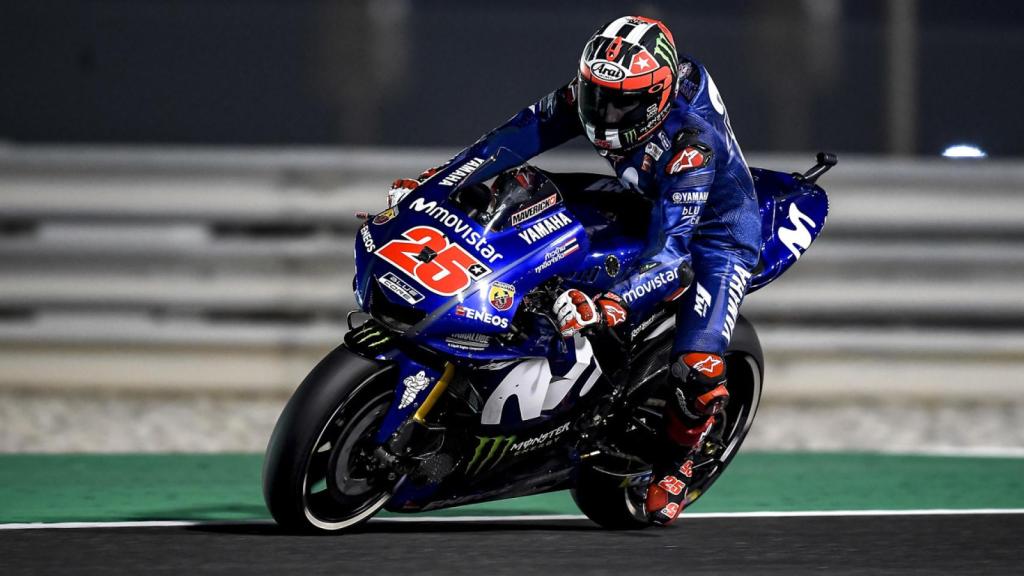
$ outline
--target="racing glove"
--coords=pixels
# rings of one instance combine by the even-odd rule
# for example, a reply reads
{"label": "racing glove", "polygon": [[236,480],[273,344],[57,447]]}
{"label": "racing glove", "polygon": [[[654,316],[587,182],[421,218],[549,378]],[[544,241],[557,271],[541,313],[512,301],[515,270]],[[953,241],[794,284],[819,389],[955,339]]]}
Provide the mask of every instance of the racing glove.
{"label": "racing glove", "polygon": [[418,187],[420,183],[416,180],[410,179],[397,179],[392,183],[387,195],[388,203],[388,207],[392,208],[401,202],[401,200]]}
{"label": "racing glove", "polygon": [[437,167],[428,169],[421,173],[417,179],[397,179],[392,183],[388,193],[388,207],[391,208],[397,205],[404,198],[421,184],[435,174],[441,167]]}
{"label": "racing glove", "polygon": [[576,289],[571,289],[564,292],[556,299],[553,308],[561,332],[564,337],[568,338],[588,327],[600,328],[613,327],[625,322],[627,314],[624,304],[619,296],[610,292],[603,293],[592,299],[582,292]]}

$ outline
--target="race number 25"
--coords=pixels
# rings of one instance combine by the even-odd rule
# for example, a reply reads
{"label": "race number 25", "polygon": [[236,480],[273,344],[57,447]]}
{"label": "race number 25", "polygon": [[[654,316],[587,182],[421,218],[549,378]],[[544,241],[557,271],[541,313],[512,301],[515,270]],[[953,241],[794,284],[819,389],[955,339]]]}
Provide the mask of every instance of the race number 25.
{"label": "race number 25", "polygon": [[492,271],[460,245],[449,242],[442,232],[430,226],[417,226],[401,234],[404,239],[391,240],[376,251],[376,255],[398,268],[429,290],[440,295],[451,296],[467,288],[473,280],[477,280]]}

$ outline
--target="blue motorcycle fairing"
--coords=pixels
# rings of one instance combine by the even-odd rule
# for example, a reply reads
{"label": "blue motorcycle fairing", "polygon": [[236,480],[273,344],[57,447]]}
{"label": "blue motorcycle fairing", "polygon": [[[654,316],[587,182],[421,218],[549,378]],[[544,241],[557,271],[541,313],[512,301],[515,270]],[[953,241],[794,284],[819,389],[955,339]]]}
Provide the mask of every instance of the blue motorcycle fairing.
{"label": "blue motorcycle fairing", "polygon": [[[366,311],[376,310],[382,316],[392,309],[396,317],[384,322],[403,332],[405,337],[441,353],[469,361],[491,361],[547,354],[547,345],[531,340],[495,345],[495,336],[506,333],[525,295],[552,275],[570,276],[579,268],[591,245],[579,221],[559,202],[522,221],[495,231],[478,223],[449,199],[461,186],[479,183],[490,161],[479,165],[480,177],[475,174],[459,186],[446,187],[460,167],[448,167],[421,185],[396,207],[383,212],[361,227],[355,243],[356,271],[354,285],[359,305]],[[442,269],[432,277],[446,280],[461,274],[466,280],[455,290],[437,290],[431,277],[417,276],[421,268],[444,260],[439,253],[431,262],[418,261],[418,255],[404,258],[404,269],[396,260],[394,243],[419,249],[423,246],[404,234],[414,230],[419,234],[443,236],[443,241],[430,237],[426,243],[432,243],[444,252],[453,246],[463,260],[451,269]]]}
{"label": "blue motorcycle fairing", "polygon": [[[516,323],[524,337],[496,339],[507,332],[527,292],[555,275],[596,288],[612,284],[615,279],[637,271],[642,246],[627,237],[620,246],[593,245],[585,227],[587,215],[578,218],[560,201],[512,227],[491,230],[475,221],[449,199],[460,183],[446,186],[453,176],[464,185],[481,181],[489,162],[482,162],[469,177],[462,164],[446,167],[395,208],[384,212],[361,228],[356,240],[356,289],[361,308],[380,313],[374,302],[385,302],[384,313],[402,307],[407,326],[396,330],[405,341],[439,352],[438,365],[444,360],[472,368],[473,384],[483,403],[479,425],[459,433],[476,435],[476,454],[462,456],[487,462],[462,471],[438,484],[405,482],[398,486],[387,509],[409,511],[526,494],[565,487],[577,458],[574,435],[559,431],[573,421],[581,401],[603,377],[596,359],[576,339],[567,347],[550,320],[541,314],[521,313]],[[783,173],[753,169],[762,221],[763,247],[761,261],[752,280],[752,289],[759,289],[782,274],[820,233],[829,208],[824,190]],[[381,248],[411,229],[426,226],[440,231],[448,245],[457,245],[488,269],[455,294],[439,294],[422,284],[420,278],[379,255]],[[396,348],[377,356],[401,365],[395,397],[376,436],[382,444],[404,424],[437,383],[441,369],[426,367]],[[641,285],[666,280],[675,270],[662,266],[644,270]],[[528,228],[555,217],[561,225],[534,231],[536,237],[520,235]],[[633,336],[659,330],[660,322],[638,327],[644,318],[637,317]],[[400,409],[408,378],[413,378],[414,400]],[[608,256],[620,261],[618,273],[608,271]],[[495,284],[504,290],[497,299],[490,293]]]}
{"label": "blue motorcycle fairing", "polygon": [[[604,376],[589,340],[577,334],[567,352],[553,353],[550,358],[526,358],[519,361],[494,362],[479,366],[474,375],[473,385],[484,401],[479,425],[461,432],[476,435],[476,452],[467,469],[468,480],[442,489],[442,484],[403,482],[397,487],[388,505],[389,510],[411,510],[452,505],[451,500],[467,502],[495,497],[495,491],[512,490],[515,479],[527,480],[534,475],[536,466],[543,466],[555,475],[551,476],[552,487],[567,479],[577,459],[570,428],[575,408],[581,399],[592,393]],[[383,442],[401,426],[405,419],[393,404],[378,433],[378,441]],[[419,393],[418,398],[426,398],[429,387]],[[489,473],[500,468],[502,472],[498,478]],[[401,387],[396,391],[396,401],[404,393]],[[405,417],[410,416],[414,408],[410,407]],[[417,368],[402,371],[409,374]]]}
{"label": "blue motorcycle fairing", "polygon": [[762,245],[759,263],[755,268],[751,279],[748,294],[765,286],[777,278],[792,266],[818,236],[824,227],[829,211],[828,195],[819,186],[800,181],[794,175],[765,169],[751,168],[762,222]]}

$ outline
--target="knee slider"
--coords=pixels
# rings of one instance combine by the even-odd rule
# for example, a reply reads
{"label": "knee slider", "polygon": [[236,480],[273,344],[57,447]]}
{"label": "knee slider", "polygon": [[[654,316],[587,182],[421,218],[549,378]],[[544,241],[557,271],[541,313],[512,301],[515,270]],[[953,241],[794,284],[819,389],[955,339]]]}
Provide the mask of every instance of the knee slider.
{"label": "knee slider", "polygon": [[674,386],[674,401],[670,403],[682,420],[689,423],[701,423],[722,410],[727,403],[729,395],[726,386],[726,372],[724,359],[717,354],[693,352],[684,354],[671,366],[671,373]]}

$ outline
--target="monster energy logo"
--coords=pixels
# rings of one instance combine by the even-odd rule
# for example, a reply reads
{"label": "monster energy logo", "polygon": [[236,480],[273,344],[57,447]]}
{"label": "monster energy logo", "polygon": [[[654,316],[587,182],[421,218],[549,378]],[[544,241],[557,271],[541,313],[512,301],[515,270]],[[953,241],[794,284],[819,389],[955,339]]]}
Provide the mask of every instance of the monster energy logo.
{"label": "monster energy logo", "polygon": [[477,436],[478,442],[475,452],[466,469],[466,475],[480,474],[485,468],[491,469],[497,466],[511,449],[512,456],[517,456],[552,444],[555,440],[569,429],[571,423],[565,423],[549,431],[516,443],[517,435],[489,437]]}
{"label": "monster energy logo", "polygon": [[368,350],[387,342],[390,338],[383,332],[376,328],[370,328],[365,331],[360,333],[353,338],[353,343],[365,346]]}
{"label": "monster energy logo", "polygon": [[485,437],[477,436],[479,442],[473,456],[466,469],[466,475],[472,475],[479,474],[485,467],[492,468],[502,460],[509,448],[515,441],[517,437],[514,435],[510,436]]}
{"label": "monster energy logo", "polygon": [[655,48],[655,55],[658,56],[667,61],[667,63],[673,70],[677,67],[678,63],[675,49],[671,42],[666,37],[663,32],[660,32],[656,39]]}

